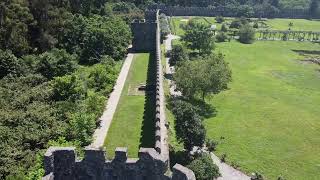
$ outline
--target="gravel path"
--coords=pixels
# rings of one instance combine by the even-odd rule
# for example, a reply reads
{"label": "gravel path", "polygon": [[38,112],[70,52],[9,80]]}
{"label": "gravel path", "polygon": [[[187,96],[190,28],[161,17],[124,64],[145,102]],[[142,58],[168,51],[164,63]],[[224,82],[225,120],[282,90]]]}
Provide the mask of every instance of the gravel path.
{"label": "gravel path", "polygon": [[[211,156],[213,161],[219,168],[221,175],[217,180],[250,180],[250,177],[246,175],[240,171],[225,163],[222,163],[218,157],[212,153],[211,152]],[[170,51],[172,48],[172,40],[181,38],[179,36],[171,35],[172,34],[168,35],[166,40],[165,41],[165,49],[166,51]],[[181,96],[181,92],[177,91],[175,91],[175,85],[173,81],[169,79],[168,78],[170,89],[170,94],[173,96]],[[171,76],[174,72],[174,67],[170,67],[169,60],[169,58],[166,58],[166,71],[167,75]]]}
{"label": "gravel path", "polygon": [[89,146],[91,147],[98,148],[103,147],[105,138],[106,138],[107,133],[110,126],[120,98],[126,79],[127,76],[132,62],[134,54],[129,53],[126,58],[122,67],[114,88],[113,92],[111,93],[109,98],[105,109],[100,119],[101,120],[100,125],[96,130],[93,135],[94,139],[93,143]]}

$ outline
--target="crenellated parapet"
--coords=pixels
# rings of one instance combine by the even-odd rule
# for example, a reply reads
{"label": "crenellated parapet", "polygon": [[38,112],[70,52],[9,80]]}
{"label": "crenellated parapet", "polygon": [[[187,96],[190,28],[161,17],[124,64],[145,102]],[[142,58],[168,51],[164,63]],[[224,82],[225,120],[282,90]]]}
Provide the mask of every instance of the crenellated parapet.
{"label": "crenellated parapet", "polygon": [[138,159],[131,159],[127,157],[127,148],[117,148],[115,152],[115,158],[108,161],[104,150],[89,148],[85,150],[84,158],[81,160],[77,159],[75,149],[71,147],[50,147],[47,151],[44,157],[45,176],[42,180],[195,180],[194,172],[178,164],[174,165],[172,176],[164,175],[167,171],[167,162],[154,148],[141,148],[138,155]]}

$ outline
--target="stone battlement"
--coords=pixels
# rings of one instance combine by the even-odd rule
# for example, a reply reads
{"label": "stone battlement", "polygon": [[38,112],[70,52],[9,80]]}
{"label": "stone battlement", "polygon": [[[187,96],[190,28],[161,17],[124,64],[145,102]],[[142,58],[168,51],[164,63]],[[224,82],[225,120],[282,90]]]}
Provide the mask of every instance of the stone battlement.
{"label": "stone battlement", "polygon": [[129,159],[127,156],[127,148],[117,148],[115,152],[115,158],[112,160],[107,160],[104,150],[89,148],[85,149],[85,154],[83,160],[78,160],[76,157],[75,148],[71,147],[50,147],[45,154],[44,158],[45,176],[42,180],[195,180],[194,172],[178,164],[174,165],[172,176],[164,175],[167,171],[167,162],[154,148],[141,148],[138,155],[139,159]]}

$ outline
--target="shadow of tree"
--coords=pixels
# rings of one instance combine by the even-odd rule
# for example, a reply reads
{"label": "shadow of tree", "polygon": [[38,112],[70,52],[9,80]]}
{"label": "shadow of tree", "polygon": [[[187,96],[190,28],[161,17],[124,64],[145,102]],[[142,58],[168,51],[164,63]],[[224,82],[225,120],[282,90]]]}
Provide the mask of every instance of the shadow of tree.
{"label": "shadow of tree", "polygon": [[155,86],[156,80],[156,64],[155,53],[150,53],[149,61],[148,65],[147,78],[146,84],[148,91],[145,92],[145,96],[144,113],[141,131],[140,139],[140,143],[139,147],[151,148],[154,147],[155,141],[155,128],[156,100]]}
{"label": "shadow of tree", "polygon": [[305,54],[314,55],[320,55],[320,51],[316,50],[297,50],[293,49],[291,50],[302,55],[307,55]]}

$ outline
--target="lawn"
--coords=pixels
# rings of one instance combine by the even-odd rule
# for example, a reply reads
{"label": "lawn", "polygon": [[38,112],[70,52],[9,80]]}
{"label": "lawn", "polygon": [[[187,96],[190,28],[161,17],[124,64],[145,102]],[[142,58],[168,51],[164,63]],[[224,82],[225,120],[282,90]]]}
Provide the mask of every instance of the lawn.
{"label": "lawn", "polygon": [[300,63],[301,56],[292,50],[319,50],[319,44],[303,42],[262,41],[247,45],[233,41],[229,43],[219,43],[216,50],[224,53],[233,73],[233,81],[230,85],[230,89],[206,100],[217,112],[216,117],[212,117],[205,120],[208,136],[220,142],[216,153],[220,156],[226,154],[228,163],[238,166],[247,173],[258,171],[269,179],[275,179],[280,176],[286,179],[303,180],[315,180],[320,178],[320,111],[319,107],[320,99],[320,66],[313,64]]}
{"label": "lawn", "polygon": [[293,23],[293,27],[292,25],[291,30],[300,31],[320,31],[320,21],[318,20],[297,19],[268,19],[266,22],[267,25],[269,25],[270,29],[279,30],[288,30],[289,26],[288,26],[291,21]]}
{"label": "lawn", "polygon": [[[277,30],[288,30],[289,26],[289,23],[292,21],[293,25],[290,30],[303,31],[320,31],[320,20],[295,19],[268,19],[264,22],[268,25],[268,29]],[[214,24],[216,25],[218,30],[220,30],[222,24],[217,23],[215,19],[215,17],[172,17],[170,21],[171,26],[173,31],[176,35],[184,35],[184,33],[183,29],[181,29],[180,25],[185,24],[187,24],[188,21],[192,19],[202,23],[210,25]],[[224,23],[230,24],[234,18],[226,17]]]}
{"label": "lawn", "polygon": [[108,157],[110,158],[114,157],[114,151],[116,147],[128,147],[128,157],[137,157],[138,155],[139,147],[154,147],[154,124],[155,110],[154,105],[155,101],[154,94],[147,94],[139,92],[135,89],[141,84],[150,84],[155,82],[155,74],[153,70],[155,66],[154,55],[146,53],[135,54],[129,71],[121,97],[111,125],[109,129],[107,137],[105,141],[105,145]]}

